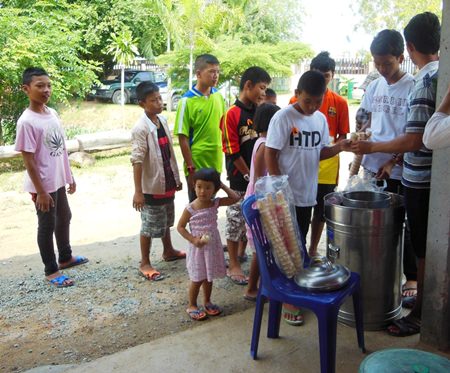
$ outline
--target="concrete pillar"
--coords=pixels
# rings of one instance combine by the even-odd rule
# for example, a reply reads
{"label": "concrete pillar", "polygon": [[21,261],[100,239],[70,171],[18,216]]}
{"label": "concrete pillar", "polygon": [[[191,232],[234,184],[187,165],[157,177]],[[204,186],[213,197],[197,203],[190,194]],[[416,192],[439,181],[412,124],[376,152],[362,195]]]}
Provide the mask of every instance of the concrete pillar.
{"label": "concrete pillar", "polygon": [[[427,240],[427,248],[422,318],[421,341],[434,346],[442,350],[448,350],[450,346],[450,304],[449,299],[450,295],[450,253],[449,249],[450,233],[450,148],[433,151],[432,175]],[[440,58],[438,88],[438,102],[440,102],[450,83],[450,32],[450,0],[444,0],[440,52]]]}

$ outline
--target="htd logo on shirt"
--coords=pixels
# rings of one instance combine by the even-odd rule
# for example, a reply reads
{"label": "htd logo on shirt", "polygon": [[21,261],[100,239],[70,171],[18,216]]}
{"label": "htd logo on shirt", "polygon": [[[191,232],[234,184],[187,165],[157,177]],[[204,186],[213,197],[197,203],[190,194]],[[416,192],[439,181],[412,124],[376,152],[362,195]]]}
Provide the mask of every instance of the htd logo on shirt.
{"label": "htd logo on shirt", "polygon": [[290,138],[289,145],[292,146],[298,146],[304,148],[316,148],[321,142],[321,133],[318,131],[312,131],[312,132],[304,130],[300,131],[295,127],[293,127],[290,134]]}

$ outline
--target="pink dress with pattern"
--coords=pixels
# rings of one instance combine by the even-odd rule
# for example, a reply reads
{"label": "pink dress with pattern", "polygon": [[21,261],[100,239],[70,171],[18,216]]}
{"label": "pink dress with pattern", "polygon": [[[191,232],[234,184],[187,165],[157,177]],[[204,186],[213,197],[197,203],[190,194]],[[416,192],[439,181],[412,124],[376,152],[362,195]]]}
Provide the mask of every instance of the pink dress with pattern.
{"label": "pink dress with pattern", "polygon": [[187,205],[187,209],[191,215],[189,222],[190,231],[193,236],[200,237],[204,234],[208,234],[210,238],[209,242],[201,248],[196,247],[190,243],[187,254],[186,263],[190,280],[196,282],[206,280],[210,282],[217,278],[223,278],[226,274],[226,267],[224,254],[220,236],[217,225],[219,198],[213,200],[213,206],[204,209],[196,210],[192,208],[192,204]]}

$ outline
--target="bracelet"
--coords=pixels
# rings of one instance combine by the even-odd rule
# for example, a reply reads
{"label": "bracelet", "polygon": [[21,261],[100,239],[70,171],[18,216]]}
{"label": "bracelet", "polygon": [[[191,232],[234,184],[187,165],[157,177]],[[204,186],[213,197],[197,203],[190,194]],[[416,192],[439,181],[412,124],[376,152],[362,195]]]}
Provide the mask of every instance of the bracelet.
{"label": "bracelet", "polygon": [[187,166],[188,173],[190,174],[194,173],[196,169],[195,166],[194,166],[190,165],[192,166]]}

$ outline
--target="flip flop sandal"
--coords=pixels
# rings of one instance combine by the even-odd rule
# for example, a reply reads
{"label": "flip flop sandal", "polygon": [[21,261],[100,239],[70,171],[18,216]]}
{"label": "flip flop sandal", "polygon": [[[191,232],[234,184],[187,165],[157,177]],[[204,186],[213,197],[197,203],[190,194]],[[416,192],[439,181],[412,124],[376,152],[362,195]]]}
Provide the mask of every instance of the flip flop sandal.
{"label": "flip flop sandal", "polygon": [[186,258],[186,253],[184,251],[180,251],[175,255],[170,257],[164,258],[163,256],[163,260],[166,262],[170,262]]}
{"label": "flip flop sandal", "polygon": [[252,302],[256,302],[257,298],[257,296],[251,296],[247,294],[244,294],[243,297],[245,300]]}
{"label": "flip flop sandal", "polygon": [[418,321],[411,320],[406,317],[399,318],[401,319],[393,321],[391,325],[387,327],[387,331],[391,336],[402,337],[414,335],[420,333],[421,323],[417,320]]}
{"label": "flip flop sandal", "polygon": [[208,316],[205,312],[199,309],[195,309],[197,310],[186,310],[186,311],[191,319],[195,321],[200,321],[205,320]]}
{"label": "flip flop sandal", "polygon": [[207,304],[209,305],[204,305],[204,309],[207,315],[210,316],[218,316],[222,311],[220,307],[214,304]]}
{"label": "flip flop sandal", "polygon": [[145,273],[140,270],[139,269],[139,274],[146,279],[150,281],[160,281],[164,279],[165,277],[160,272],[155,270],[155,271],[149,273]]}
{"label": "flip flop sandal", "polygon": [[415,305],[417,296],[409,296],[407,297],[403,297],[402,300],[402,306],[403,308],[412,309]]}
{"label": "flip flop sandal", "polygon": [[74,285],[74,283],[73,282],[69,283],[66,283],[67,280],[70,280],[70,278],[64,275],[60,275],[62,276],[59,276],[50,280],[48,280],[50,284],[58,288],[69,287]]}
{"label": "flip flop sandal", "polygon": [[62,270],[76,266],[84,264],[90,261],[89,260],[89,259],[83,256],[79,255],[75,257],[75,260],[63,266],[59,265],[59,269]]}
{"label": "flip flop sandal", "polygon": [[248,284],[248,280],[245,275],[227,275],[227,276],[234,284],[244,286]]}
{"label": "flip flop sandal", "polygon": [[[300,309],[296,310],[289,310],[283,307],[282,309],[283,317],[284,321],[288,324],[294,326],[298,326],[303,325],[304,321],[302,313]],[[291,318],[290,319],[285,317],[286,314],[291,316]],[[293,315],[294,319],[291,319]]]}
{"label": "flip flop sandal", "polygon": [[[403,288],[402,286],[402,298],[412,297],[416,297],[417,295],[417,287],[413,287]],[[407,291],[415,291],[415,294],[413,295],[404,295],[405,292],[409,292]]]}

